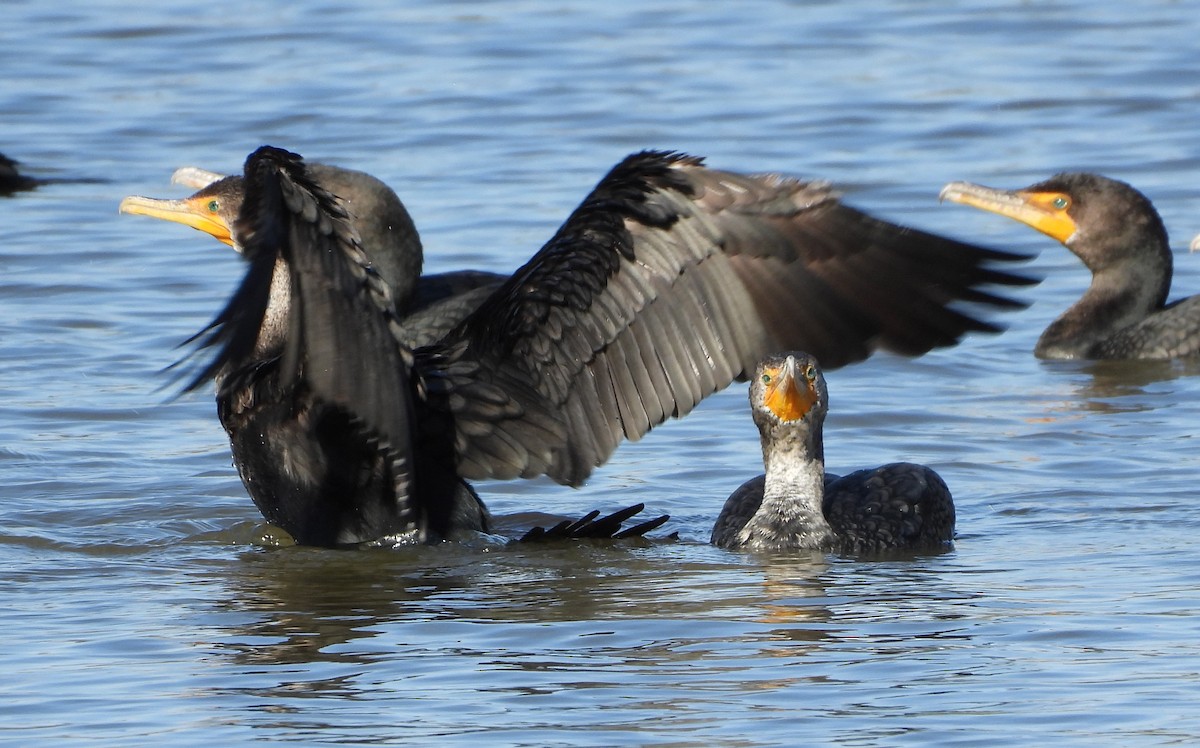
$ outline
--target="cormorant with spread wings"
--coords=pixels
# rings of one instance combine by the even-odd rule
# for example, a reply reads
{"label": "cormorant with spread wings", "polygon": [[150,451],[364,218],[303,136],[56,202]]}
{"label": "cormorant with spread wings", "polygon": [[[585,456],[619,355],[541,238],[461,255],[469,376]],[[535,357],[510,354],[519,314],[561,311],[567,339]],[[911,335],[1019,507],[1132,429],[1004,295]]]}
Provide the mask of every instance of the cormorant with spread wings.
{"label": "cormorant with spread wings", "polygon": [[987,291],[987,285],[1024,285],[1033,281],[992,267],[994,263],[1026,259],[883,222],[844,205],[826,184],[773,176],[748,176],[709,169],[697,158],[662,152],[635,153],[613,168],[540,251],[438,340],[413,348],[388,283],[377,272],[344,203],[310,177],[300,156],[264,145],[245,162],[244,196],[232,233],[250,266],[240,286],[211,325],[195,337],[199,347],[217,349],[190,386],[216,379],[219,412],[245,486],[265,516],[304,544],[337,545],[371,542],[430,542],[488,530],[488,512],[467,480],[546,476],[577,486],[626,439],[636,440],[661,421],[688,413],[702,398],[752,374],[759,359],[776,349],[807,349],[831,368],[862,359],[879,347],[911,356],[956,343],[965,332],[998,330],[959,307],[963,303],[1007,309],[1022,305]]}

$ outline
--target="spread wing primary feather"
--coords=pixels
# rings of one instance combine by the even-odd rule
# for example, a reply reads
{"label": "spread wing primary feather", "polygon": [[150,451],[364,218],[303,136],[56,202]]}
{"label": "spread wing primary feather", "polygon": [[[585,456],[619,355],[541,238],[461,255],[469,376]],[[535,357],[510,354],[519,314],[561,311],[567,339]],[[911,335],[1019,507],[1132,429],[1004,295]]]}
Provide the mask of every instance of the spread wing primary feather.
{"label": "spread wing primary feather", "polygon": [[[998,329],[947,305],[960,300],[1013,308],[1021,305],[979,289],[986,284],[1019,284],[1025,280],[987,267],[988,262],[1016,257],[879,221],[844,205],[826,184],[769,176],[753,177],[706,169],[697,158],[650,151],[629,157],[610,173],[558,231],[548,244],[434,349],[468,375],[458,382],[462,396],[453,399],[460,473],[467,478],[510,478],[544,473],[563,483],[578,485],[626,438],[635,440],[668,417],[685,415],[704,397],[751,373],[760,357],[780,349],[805,348],[835,367],[864,358],[879,346],[913,356],[956,341],[966,332]],[[493,398],[475,398],[466,388],[487,386]]]}

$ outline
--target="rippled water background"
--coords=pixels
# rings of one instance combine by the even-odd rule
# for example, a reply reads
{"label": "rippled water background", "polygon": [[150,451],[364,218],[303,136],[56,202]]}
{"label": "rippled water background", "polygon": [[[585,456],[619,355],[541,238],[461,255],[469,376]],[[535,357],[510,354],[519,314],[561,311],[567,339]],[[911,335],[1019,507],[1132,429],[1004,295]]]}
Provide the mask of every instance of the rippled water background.
{"label": "rippled water background", "polygon": [[[68,179],[0,202],[0,743],[219,745],[258,742],[522,745],[870,745],[1193,744],[1200,739],[1200,504],[1197,499],[1200,366],[1040,363],[1029,354],[1039,331],[1085,287],[1086,271],[1053,241],[1001,218],[935,201],[941,184],[957,178],[1016,188],[1064,168],[1097,170],[1139,185],[1157,204],[1181,251],[1200,226],[1200,16],[1190,2],[983,1],[831,2],[272,2],[216,3],[7,0],[0,8],[0,149],[40,177]],[[579,492],[544,482],[484,484],[481,492],[499,515],[534,509],[570,513],[640,501],[670,515],[680,542],[544,548],[442,546],[397,552],[262,548],[259,517],[237,479],[209,396],[175,398],[159,371],[222,303],[243,270],[235,255],[196,231],[115,212],[123,195],[181,196],[167,177],[184,163],[232,172],[262,142],[376,174],[398,189],[424,234],[428,269],[512,269],[536,249],[614,161],[644,146],[688,150],[721,167],[832,178],[857,206],[900,222],[1040,255],[1027,269],[1048,279],[1024,295],[1035,304],[1006,318],[1012,329],[913,361],[884,356],[831,374],[827,453],[835,470],[906,459],[933,464],[952,486],[960,512],[956,551],[883,563],[828,556],[756,557],[709,548],[707,533],[725,495],[761,466],[741,386],[713,398],[691,416],[626,447]],[[1200,257],[1177,254],[1177,288],[1200,291]]]}

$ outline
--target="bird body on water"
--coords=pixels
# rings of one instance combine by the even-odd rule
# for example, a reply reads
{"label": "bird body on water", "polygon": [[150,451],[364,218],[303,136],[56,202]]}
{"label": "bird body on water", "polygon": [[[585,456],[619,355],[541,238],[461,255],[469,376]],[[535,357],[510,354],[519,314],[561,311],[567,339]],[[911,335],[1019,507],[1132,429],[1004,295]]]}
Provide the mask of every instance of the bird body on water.
{"label": "bird body on water", "polygon": [[794,352],[770,356],[760,363],[750,384],[751,414],[760,434],[765,472],[741,485],[726,501],[714,526],[710,542],[721,547],[761,551],[808,550],[868,553],[896,550],[916,551],[946,549],[953,539],[955,508],[948,487],[932,468],[909,463],[894,463],[841,476],[824,472],[823,424],[828,408],[828,390],[816,358],[806,353]]}
{"label": "bird body on water", "polygon": [[197,343],[217,350],[191,386],[216,378],[219,412],[245,485],[264,515],[305,544],[336,545],[369,542],[433,542],[487,529],[487,512],[467,480],[546,476],[577,486],[626,439],[637,440],[660,421],[686,414],[704,397],[749,374],[768,351],[804,345],[834,366],[860,360],[880,346],[909,356],[954,343],[966,332],[998,330],[957,307],[964,303],[1004,309],[1022,305],[984,290],[989,285],[1025,285],[1030,280],[993,268],[993,263],[1025,259],[882,222],[842,204],[828,185],[773,176],[747,176],[708,169],[698,159],[659,151],[634,154],[613,168],[538,254],[431,342],[414,346],[402,309],[414,278],[386,278],[379,252],[358,235],[364,218],[315,180],[298,156],[265,146],[248,157],[242,183],[244,195],[230,234],[250,265],[241,285]]}
{"label": "bird body on water", "polygon": [[1063,173],[1020,190],[1001,190],[963,182],[950,183],[942,190],[942,198],[1010,217],[1055,238],[1081,259],[1092,273],[1092,282],[1084,295],[1045,330],[1035,348],[1035,355],[1049,359],[1169,359],[1200,355],[1200,295],[1167,303],[1174,263],[1165,226],[1151,202],[1140,192],[1123,182],[1092,173]]}
{"label": "bird body on water", "polygon": [[32,190],[40,184],[39,180],[23,175],[18,168],[20,163],[0,153],[0,196],[7,196],[21,191]]}

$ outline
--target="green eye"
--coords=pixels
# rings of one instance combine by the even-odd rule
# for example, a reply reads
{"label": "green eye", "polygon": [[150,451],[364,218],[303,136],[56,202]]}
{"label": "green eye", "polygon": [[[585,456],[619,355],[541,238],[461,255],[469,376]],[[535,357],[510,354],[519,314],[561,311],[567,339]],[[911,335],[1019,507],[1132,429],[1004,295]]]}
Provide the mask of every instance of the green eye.
{"label": "green eye", "polygon": [[768,384],[771,382],[772,378],[770,374],[762,374],[761,380],[763,384]]}
{"label": "green eye", "polygon": [[1053,200],[1052,204],[1054,208],[1061,210],[1066,209],[1070,204],[1069,199],[1064,196],[1058,196]]}
{"label": "green eye", "polygon": [[810,364],[806,366],[806,367],[803,373],[805,378],[810,381],[814,380],[816,375],[816,371],[814,366]]}
{"label": "green eye", "polygon": [[217,213],[220,205],[218,200],[214,199],[207,204],[207,208],[210,213]]}

